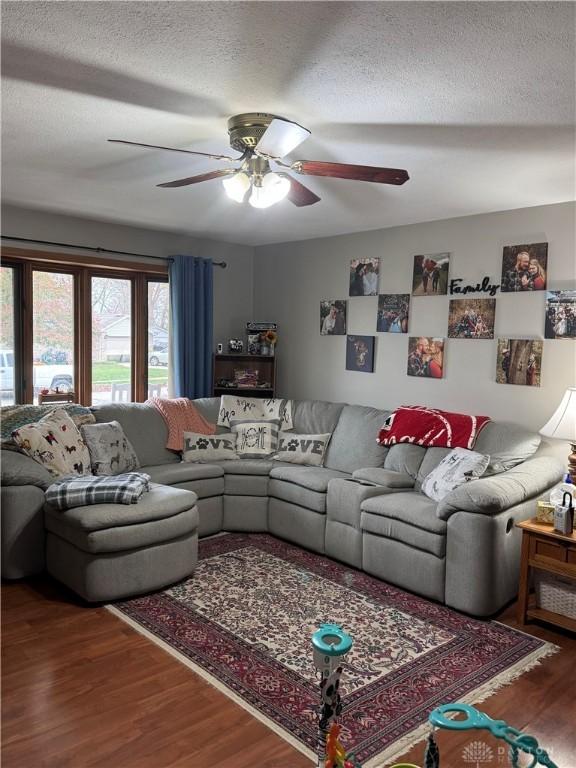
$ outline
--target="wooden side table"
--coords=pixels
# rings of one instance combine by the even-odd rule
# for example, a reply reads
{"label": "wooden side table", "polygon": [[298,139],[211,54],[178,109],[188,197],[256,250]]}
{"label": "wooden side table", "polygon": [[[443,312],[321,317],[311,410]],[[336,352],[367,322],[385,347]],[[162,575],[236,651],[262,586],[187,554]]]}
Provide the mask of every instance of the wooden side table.
{"label": "wooden side table", "polygon": [[576,578],[576,532],[566,536],[554,531],[552,526],[539,523],[532,519],[516,524],[523,532],[520,579],[518,602],[518,620],[521,625],[525,625],[528,619],[539,619],[576,632],[576,620],[535,606],[533,596],[530,595],[530,577],[532,569],[536,569],[564,577]]}

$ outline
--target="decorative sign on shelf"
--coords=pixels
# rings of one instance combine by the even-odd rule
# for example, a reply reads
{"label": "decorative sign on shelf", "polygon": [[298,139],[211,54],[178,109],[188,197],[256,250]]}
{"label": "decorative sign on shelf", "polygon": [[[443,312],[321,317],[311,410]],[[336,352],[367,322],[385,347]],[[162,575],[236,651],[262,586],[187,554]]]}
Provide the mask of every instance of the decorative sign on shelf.
{"label": "decorative sign on shelf", "polygon": [[489,276],[484,276],[481,283],[461,285],[459,284],[463,283],[463,278],[452,278],[449,282],[449,295],[458,294],[481,293],[488,293],[492,298],[500,288],[500,284],[492,284]]}

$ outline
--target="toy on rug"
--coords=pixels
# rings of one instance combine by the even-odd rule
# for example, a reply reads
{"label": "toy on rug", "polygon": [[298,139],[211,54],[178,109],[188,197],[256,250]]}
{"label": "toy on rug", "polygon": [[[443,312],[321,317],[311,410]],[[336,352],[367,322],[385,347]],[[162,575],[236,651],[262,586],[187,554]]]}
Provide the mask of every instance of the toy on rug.
{"label": "toy on rug", "polygon": [[342,713],[342,703],[339,690],[342,667],[341,663],[353,644],[352,638],[339,626],[334,624],[324,624],[312,635],[312,642],[315,666],[320,673],[320,689],[321,703],[319,711],[319,729],[318,768],[362,768],[352,755],[347,753],[339,739],[340,727],[335,720]]}
{"label": "toy on rug", "polygon": [[[319,712],[319,729],[318,768],[362,768],[353,753],[347,753],[340,740],[341,727],[337,721],[343,707],[339,689],[343,662],[354,641],[340,626],[333,624],[324,624],[312,635],[312,642],[315,666],[320,673],[321,706]],[[558,768],[535,738],[512,727],[502,720],[494,720],[484,713],[467,704],[452,703],[439,706],[431,712],[428,718],[432,728],[427,740],[424,757],[424,768],[440,768],[440,754],[435,735],[435,729],[440,728],[451,730],[488,730],[493,737],[505,741],[509,747],[511,768],[534,768],[539,765],[549,768]],[[390,768],[419,768],[402,762]],[[531,758],[530,762],[520,765],[520,758],[527,755]]]}

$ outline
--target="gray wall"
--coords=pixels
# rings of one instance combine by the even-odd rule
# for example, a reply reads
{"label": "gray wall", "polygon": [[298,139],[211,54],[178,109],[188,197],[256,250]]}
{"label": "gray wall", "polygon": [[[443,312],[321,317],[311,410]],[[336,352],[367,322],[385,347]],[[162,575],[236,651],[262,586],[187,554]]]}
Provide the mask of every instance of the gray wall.
{"label": "gray wall", "polygon": [[[315,398],[392,408],[404,404],[423,404],[523,423],[537,430],[552,414],[566,387],[576,381],[575,341],[545,340],[540,388],[495,383],[497,341],[448,339],[445,351],[445,378],[438,380],[413,378],[406,375],[408,336],[425,335],[447,337],[448,297],[412,297],[409,334],[376,333],[377,297],[348,297],[349,259],[356,257],[381,257],[380,293],[411,293],[413,254],[451,251],[450,275],[475,283],[486,274],[500,284],[503,245],[548,241],[548,285],[550,289],[576,288],[574,231],[575,209],[573,202],[420,224],[349,235],[260,247],[255,250],[254,273],[255,319],[279,322],[278,369],[280,394],[296,398]],[[376,335],[375,372],[371,374],[345,371],[345,337],[320,337],[319,306],[320,299],[348,299],[348,333]],[[495,337],[543,338],[545,291],[524,294],[497,294]]]}
{"label": "gray wall", "polygon": [[[2,209],[2,235],[24,237],[148,254],[155,256],[167,256],[178,253],[211,258],[216,261],[227,261],[227,269],[214,268],[214,343],[236,337],[245,338],[245,322],[252,320],[253,300],[253,247],[206,240],[199,240],[182,233],[148,229],[5,205]],[[5,245],[26,248],[34,248],[31,244],[20,244],[3,241]],[[43,250],[68,250],[35,246]]]}

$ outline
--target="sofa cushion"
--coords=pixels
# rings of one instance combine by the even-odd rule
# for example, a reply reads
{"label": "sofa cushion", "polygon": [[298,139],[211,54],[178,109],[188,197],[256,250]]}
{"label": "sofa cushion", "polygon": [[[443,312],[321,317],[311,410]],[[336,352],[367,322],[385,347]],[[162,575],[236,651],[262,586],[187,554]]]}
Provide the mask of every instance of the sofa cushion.
{"label": "sofa cushion", "polygon": [[273,468],[270,472],[270,477],[274,479],[297,485],[310,490],[322,493],[326,493],[329,481],[334,478],[347,478],[351,476],[347,473],[320,467],[311,467],[289,466],[282,467],[278,466]]}
{"label": "sofa cushion", "polygon": [[223,468],[215,464],[181,462],[177,464],[163,464],[144,467],[141,470],[150,476],[152,482],[164,485],[173,485],[184,482],[208,479],[222,478],[224,474]]}
{"label": "sofa cushion", "polygon": [[128,439],[133,445],[142,466],[161,464],[172,462],[176,463],[180,461],[180,455],[165,448],[168,437],[168,429],[162,415],[153,405],[144,403],[108,403],[92,407],[92,411],[98,423],[116,421],[120,423]]}
{"label": "sofa cushion", "polygon": [[423,447],[407,443],[392,445],[386,454],[384,462],[384,468],[407,474],[416,479],[421,464],[425,456],[427,449]]}
{"label": "sofa cushion", "polygon": [[129,505],[109,504],[88,505],[59,512],[46,503],[45,507],[46,525],[51,531],[49,521],[56,519],[63,522],[66,526],[85,531],[94,531],[113,527],[144,523],[156,520],[162,520],[178,514],[195,506],[197,499],[196,494],[187,490],[177,489],[151,483],[150,491],[142,496],[138,503]]}
{"label": "sofa cushion", "polygon": [[512,468],[529,458],[535,453],[541,442],[540,436],[524,427],[516,424],[503,422],[489,422],[480,433],[473,450],[490,455],[490,462],[485,472],[486,476],[499,473]]}
{"label": "sofa cushion", "polygon": [[342,410],[327,451],[324,464],[328,468],[349,472],[365,467],[379,467],[383,465],[387,449],[377,444],[376,439],[379,431],[389,412],[365,406],[351,405],[346,405]]}
{"label": "sofa cushion", "polygon": [[352,474],[353,479],[362,483],[386,487],[394,489],[410,489],[414,487],[414,478],[408,474],[382,468],[363,468],[354,471]]}
{"label": "sofa cushion", "polygon": [[417,492],[406,492],[379,496],[365,500],[361,505],[361,519],[360,524],[362,531],[392,539],[441,557],[445,557],[447,523],[436,516],[437,503]]}
{"label": "sofa cushion", "polygon": [[233,474],[227,473],[224,477],[224,494],[231,496],[247,496],[268,497],[268,491],[269,479],[267,475]]}
{"label": "sofa cushion", "polygon": [[142,496],[138,503],[130,505],[106,504],[78,507],[61,512],[45,504],[45,526],[47,530],[68,541],[80,549],[91,552],[121,551],[172,539],[191,531],[198,523],[196,506],[197,495],[190,491],[152,484],[150,491]]}
{"label": "sofa cushion", "polygon": [[222,469],[224,474],[259,475],[263,475],[267,476],[272,468],[278,466],[278,462],[273,461],[270,459],[238,459],[232,460],[215,462],[215,465]]}
{"label": "sofa cushion", "polygon": [[326,511],[326,501],[327,495],[325,492],[312,490],[296,484],[271,478],[268,485],[268,495],[273,499],[277,499],[297,505],[304,508],[324,515]]}
{"label": "sofa cushion", "polygon": [[334,403],[322,401],[293,401],[293,432],[306,434],[331,433],[335,430],[341,412],[344,407],[344,403]]}
{"label": "sofa cushion", "polygon": [[10,450],[3,450],[1,454],[1,482],[2,486],[21,486],[25,485],[36,486],[44,490],[54,482],[54,476],[43,466],[28,456],[19,452]]}

